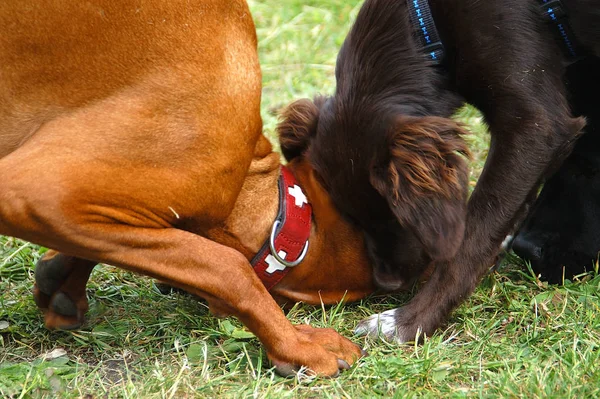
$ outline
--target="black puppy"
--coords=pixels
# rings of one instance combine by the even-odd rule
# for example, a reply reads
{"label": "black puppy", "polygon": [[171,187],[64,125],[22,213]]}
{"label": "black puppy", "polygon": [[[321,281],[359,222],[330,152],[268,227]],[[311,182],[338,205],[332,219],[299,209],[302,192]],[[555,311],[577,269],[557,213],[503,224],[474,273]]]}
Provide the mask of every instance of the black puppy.
{"label": "black puppy", "polygon": [[[527,206],[536,198],[539,185],[563,162],[586,123],[572,111],[564,79],[565,67],[575,57],[600,54],[600,3],[596,0],[567,0],[550,2],[543,0],[478,1],[474,0],[366,0],[341,50],[336,65],[337,86],[334,96],[291,104],[280,132],[283,152],[289,158],[305,153],[338,209],[363,230],[374,265],[375,280],[385,289],[400,288],[424,276],[428,280],[406,306],[370,317],[359,328],[360,333],[382,333],[401,341],[413,340],[420,330],[430,335],[470,293],[495,261],[502,241],[524,217]],[[460,127],[448,119],[465,100],[481,109],[493,137],[485,169],[470,199],[465,217],[466,184]],[[566,8],[570,23],[561,16]]]}
{"label": "black puppy", "polygon": [[600,58],[590,57],[569,67],[566,78],[572,109],[575,114],[586,116],[587,122],[584,135],[578,140],[572,153],[560,168],[545,184],[535,204],[520,230],[513,243],[513,249],[517,255],[531,262],[533,270],[544,279],[556,283],[594,268],[600,251]]}

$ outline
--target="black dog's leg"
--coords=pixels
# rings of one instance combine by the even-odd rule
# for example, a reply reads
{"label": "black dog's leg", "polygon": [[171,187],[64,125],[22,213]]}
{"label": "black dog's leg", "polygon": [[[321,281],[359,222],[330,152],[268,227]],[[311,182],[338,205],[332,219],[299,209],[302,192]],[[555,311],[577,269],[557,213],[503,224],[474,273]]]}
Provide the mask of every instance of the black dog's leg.
{"label": "black dog's leg", "polygon": [[513,249],[517,255],[530,262],[535,273],[552,283],[559,283],[565,278],[569,279],[592,268],[597,259],[600,248],[600,100],[600,78],[597,73],[600,68],[600,58],[589,58],[570,67],[567,74],[567,84],[573,110],[576,114],[586,116],[587,120],[586,133],[578,141],[572,153],[559,169],[546,183],[538,199],[513,242]]}
{"label": "black dog's leg", "polygon": [[[523,119],[508,118],[491,126],[502,132],[517,132],[504,136],[503,140],[495,139],[483,174],[469,202],[465,237],[456,257],[450,262],[438,265],[430,278],[406,306],[367,319],[358,327],[358,332],[381,333],[402,342],[413,340],[419,331],[430,334],[447,318],[448,314],[470,294],[493,263],[504,238],[514,225],[515,219],[532,191],[536,190],[551,159],[569,147],[569,138],[574,137],[583,125],[580,120],[571,119],[566,110],[561,115],[539,114],[525,112]],[[560,137],[555,146],[548,146],[549,136]]]}
{"label": "black dog's leg", "polygon": [[[559,60],[548,54],[559,54],[554,45],[544,34],[545,25],[536,26],[537,17],[525,2],[510,10],[495,2],[477,2],[469,14],[457,12],[455,26],[468,26],[471,32],[453,37],[460,55],[456,67],[457,85],[463,95],[483,112],[492,132],[491,146],[484,170],[468,204],[465,237],[455,258],[448,262],[437,265],[430,278],[406,306],[367,318],[358,328],[358,332],[382,333],[399,341],[412,341],[419,332],[430,334],[447,318],[451,311],[471,294],[482,277],[494,262],[503,240],[513,227],[526,204],[554,163],[563,161],[569,153],[575,139],[585,125],[585,119],[572,117],[566,94]],[[482,24],[474,18],[481,15],[492,16],[495,20],[511,21],[502,27]]]}

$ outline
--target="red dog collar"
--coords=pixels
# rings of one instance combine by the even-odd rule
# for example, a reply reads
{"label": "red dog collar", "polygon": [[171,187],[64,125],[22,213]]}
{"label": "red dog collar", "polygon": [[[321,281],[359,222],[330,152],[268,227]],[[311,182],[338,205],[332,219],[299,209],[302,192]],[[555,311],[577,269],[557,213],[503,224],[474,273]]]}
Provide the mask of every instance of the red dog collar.
{"label": "red dog collar", "polygon": [[311,222],[312,208],[302,190],[290,170],[282,165],[279,181],[279,190],[280,202],[278,215],[275,221],[269,238],[255,257],[250,261],[254,269],[268,291],[272,288],[289,272],[291,268],[299,264],[304,258],[308,250]]}

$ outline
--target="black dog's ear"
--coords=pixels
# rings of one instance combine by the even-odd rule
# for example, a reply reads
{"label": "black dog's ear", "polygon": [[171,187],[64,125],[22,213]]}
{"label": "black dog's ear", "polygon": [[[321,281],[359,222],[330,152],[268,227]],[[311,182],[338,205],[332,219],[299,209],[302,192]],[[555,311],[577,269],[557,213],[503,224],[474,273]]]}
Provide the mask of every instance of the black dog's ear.
{"label": "black dog's ear", "polygon": [[387,146],[383,148],[373,163],[370,176],[371,185],[385,198],[400,224],[413,231],[432,260],[444,260],[455,256],[464,234],[468,188],[468,172],[467,161],[470,156],[467,145],[461,136],[467,133],[456,123],[450,119],[434,117],[400,117],[395,122],[387,137]]}
{"label": "black dog's ear", "polygon": [[291,161],[294,158],[301,155],[308,147],[311,138],[315,136],[321,107],[322,107],[327,98],[318,96],[312,101],[308,99],[301,99],[294,102],[284,109],[280,116],[280,121],[276,129],[278,134],[282,152],[287,161]]}

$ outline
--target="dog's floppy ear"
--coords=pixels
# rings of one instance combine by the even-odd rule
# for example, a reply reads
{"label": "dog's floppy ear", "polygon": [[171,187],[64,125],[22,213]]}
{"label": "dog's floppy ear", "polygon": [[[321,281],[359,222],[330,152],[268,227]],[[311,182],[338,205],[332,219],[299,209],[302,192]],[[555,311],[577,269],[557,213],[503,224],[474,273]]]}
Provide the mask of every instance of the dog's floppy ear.
{"label": "dog's floppy ear", "polygon": [[434,117],[399,117],[394,123],[387,136],[386,144],[373,163],[370,176],[371,185],[385,198],[400,224],[413,231],[423,245],[431,260],[444,260],[454,256],[462,240],[464,233],[468,187],[468,175],[467,160],[470,155],[466,144],[462,137],[465,132],[459,125],[450,119]]}
{"label": "dog's floppy ear", "polygon": [[327,101],[325,97],[318,96],[312,101],[308,99],[301,99],[294,102],[284,109],[280,116],[280,121],[277,127],[277,131],[282,152],[287,161],[291,161],[294,158],[301,155],[308,147],[311,138],[315,136],[321,107]]}

